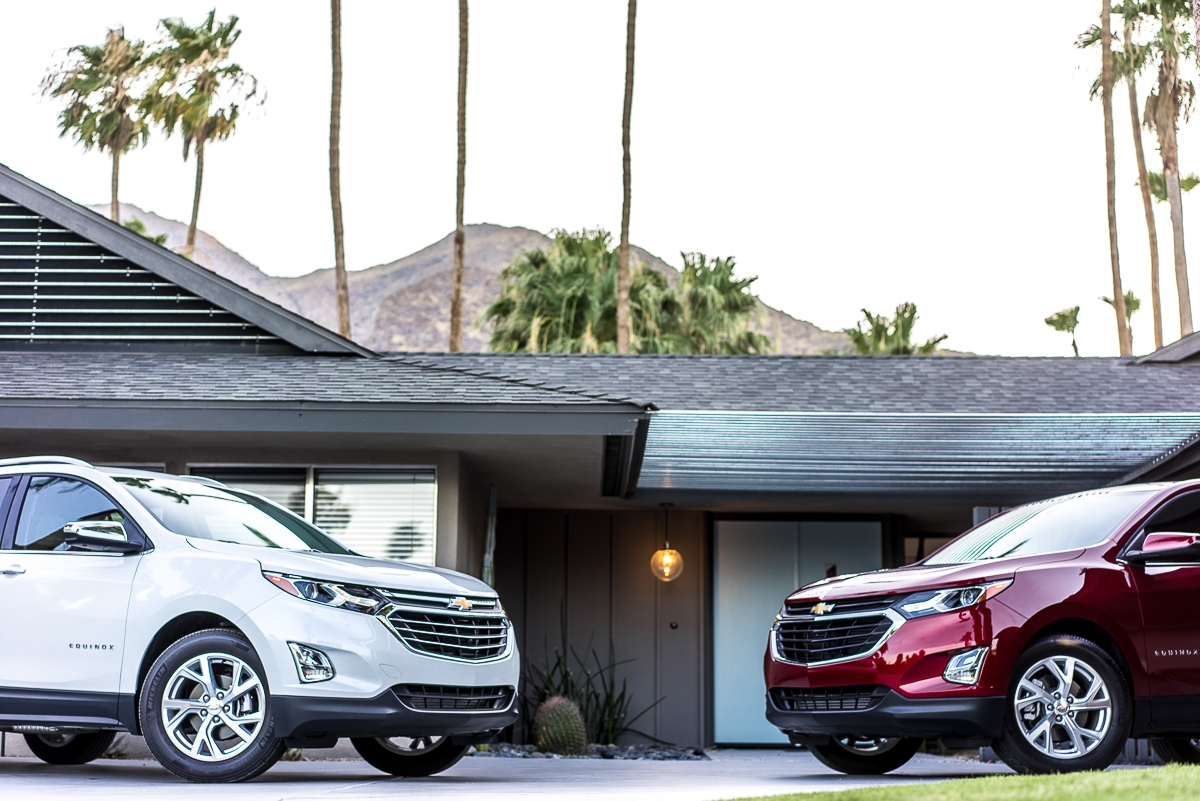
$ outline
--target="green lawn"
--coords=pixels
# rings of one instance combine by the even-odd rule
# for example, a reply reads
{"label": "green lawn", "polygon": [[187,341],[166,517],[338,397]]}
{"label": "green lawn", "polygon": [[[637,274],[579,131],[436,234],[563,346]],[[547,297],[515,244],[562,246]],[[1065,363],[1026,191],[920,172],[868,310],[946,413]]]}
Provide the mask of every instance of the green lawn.
{"label": "green lawn", "polygon": [[1145,799],[1156,801],[1192,801],[1200,797],[1200,766],[1172,766],[1152,769],[1128,769],[1050,776],[1025,776],[1003,775],[979,778],[829,792],[804,793],[762,797],[753,801],[885,801],[1025,801],[1032,799],[1051,801],[1138,801]]}

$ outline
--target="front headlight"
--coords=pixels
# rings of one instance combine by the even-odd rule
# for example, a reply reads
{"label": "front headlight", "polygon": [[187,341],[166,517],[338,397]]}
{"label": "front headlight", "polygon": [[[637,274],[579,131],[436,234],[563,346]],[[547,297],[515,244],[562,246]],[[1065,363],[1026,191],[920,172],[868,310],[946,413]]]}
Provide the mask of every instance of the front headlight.
{"label": "front headlight", "polygon": [[919,592],[908,597],[896,607],[902,615],[909,619],[964,609],[990,599],[1004,590],[1012,583],[1011,579],[984,584]]}
{"label": "front headlight", "polygon": [[296,597],[331,607],[369,614],[374,614],[387,603],[367,587],[327,582],[276,573],[264,572],[263,577],[280,589]]}

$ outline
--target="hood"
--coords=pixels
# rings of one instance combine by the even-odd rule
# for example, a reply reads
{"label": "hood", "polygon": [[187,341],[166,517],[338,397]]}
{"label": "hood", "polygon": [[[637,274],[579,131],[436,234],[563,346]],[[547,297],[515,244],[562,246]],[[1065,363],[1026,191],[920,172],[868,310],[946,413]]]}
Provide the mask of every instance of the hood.
{"label": "hood", "polygon": [[189,545],[197,550],[230,555],[257,560],[265,570],[323,580],[391,589],[423,592],[480,595],[496,597],[495,591],[479,579],[447,569],[373,558],[288,550],[191,538],[186,538]]}
{"label": "hood", "polygon": [[788,597],[788,601],[805,600],[822,601],[847,599],[866,596],[902,594],[935,589],[979,583],[1011,577],[1021,568],[1050,561],[1067,561],[1078,558],[1085,552],[1081,550],[1009,559],[981,561],[963,564],[929,566],[919,564],[905,567],[841,576],[820,581],[801,588]]}

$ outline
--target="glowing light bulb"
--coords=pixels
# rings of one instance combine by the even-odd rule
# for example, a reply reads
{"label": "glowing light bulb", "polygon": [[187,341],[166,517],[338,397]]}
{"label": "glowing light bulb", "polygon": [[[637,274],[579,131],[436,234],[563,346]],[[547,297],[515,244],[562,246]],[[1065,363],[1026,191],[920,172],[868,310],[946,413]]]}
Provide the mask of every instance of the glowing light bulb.
{"label": "glowing light bulb", "polygon": [[666,548],[656,551],[651,560],[651,569],[655,577],[665,582],[673,581],[682,574],[684,566],[683,558],[677,550]]}

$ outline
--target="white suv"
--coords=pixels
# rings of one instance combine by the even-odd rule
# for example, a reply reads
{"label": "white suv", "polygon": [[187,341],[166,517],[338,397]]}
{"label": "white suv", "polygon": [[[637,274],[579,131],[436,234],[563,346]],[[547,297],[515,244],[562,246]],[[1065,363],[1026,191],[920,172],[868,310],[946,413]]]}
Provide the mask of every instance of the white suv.
{"label": "white suv", "polygon": [[271,768],[287,747],[323,748],[346,736],[369,764],[397,776],[427,776],[453,766],[471,743],[487,742],[515,720],[519,662],[510,627],[494,591],[477,579],[448,570],[359,557],[298,516],[264,498],[205,479],[123,469],[101,469],[65,456],[0,460],[0,730],[23,733],[34,754],[53,764],[83,764],[103,754],[118,730],[142,734],[159,762],[176,775],[194,781],[243,781]]}

